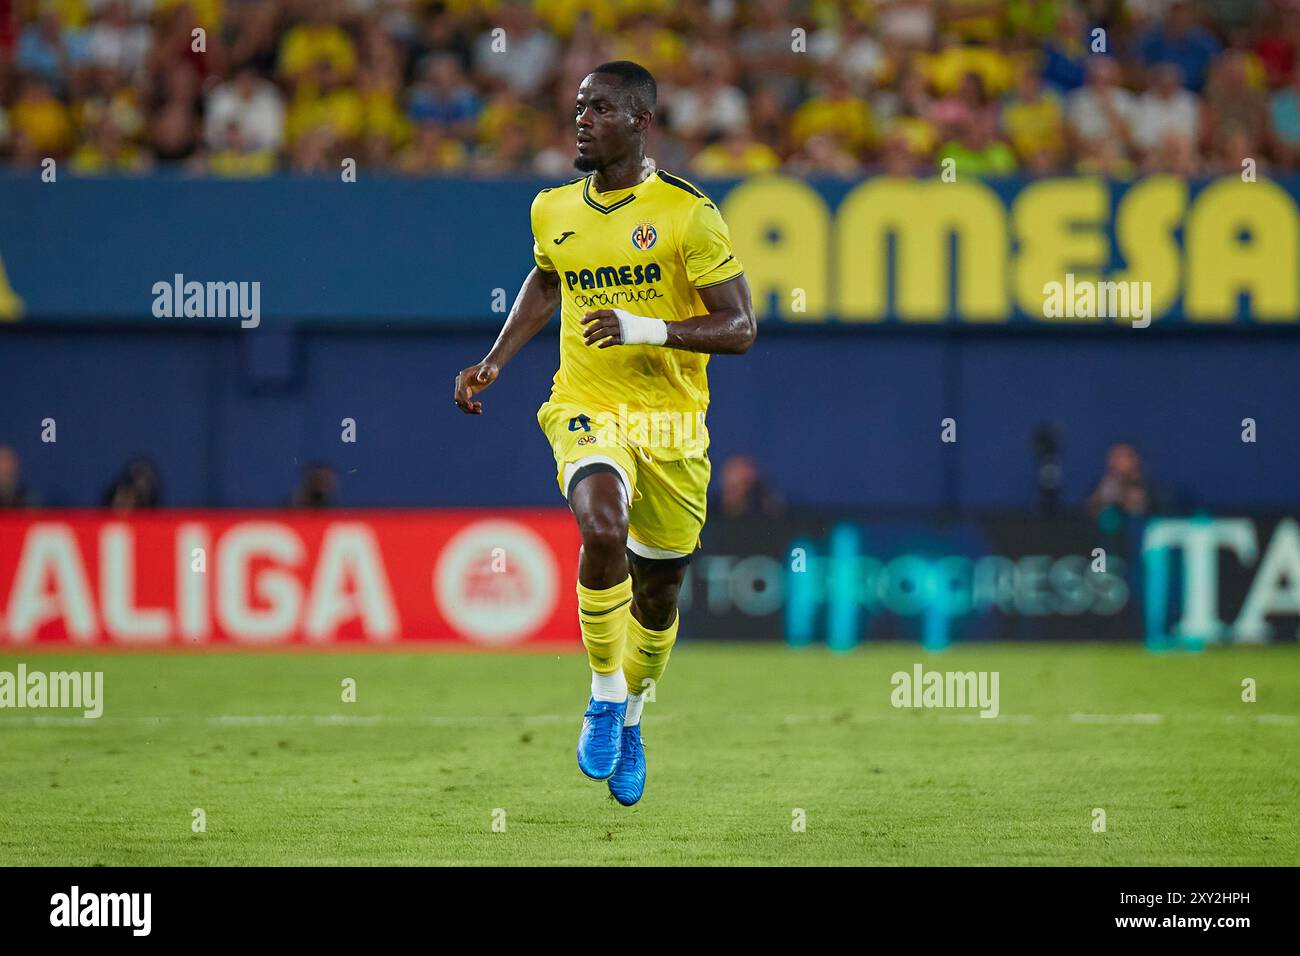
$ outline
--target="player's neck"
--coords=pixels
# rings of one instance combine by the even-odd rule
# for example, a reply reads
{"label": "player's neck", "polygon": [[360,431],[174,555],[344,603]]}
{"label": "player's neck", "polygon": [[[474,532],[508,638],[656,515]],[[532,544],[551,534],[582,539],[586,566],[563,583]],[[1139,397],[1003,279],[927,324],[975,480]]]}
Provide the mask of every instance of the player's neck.
{"label": "player's neck", "polygon": [[606,192],[634,187],[646,180],[655,170],[655,161],[638,152],[620,160],[595,173],[594,186],[598,192]]}

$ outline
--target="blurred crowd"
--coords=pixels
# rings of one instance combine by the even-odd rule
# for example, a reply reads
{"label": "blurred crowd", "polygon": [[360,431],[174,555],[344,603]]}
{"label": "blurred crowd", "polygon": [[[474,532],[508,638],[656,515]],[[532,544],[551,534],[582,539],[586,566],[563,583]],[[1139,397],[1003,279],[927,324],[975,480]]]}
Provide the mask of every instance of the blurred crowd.
{"label": "blurred crowd", "polygon": [[[126,461],[104,490],[99,499],[99,505],[121,514],[164,507],[157,466],[146,456],[134,456]],[[333,467],[325,463],[313,462],[304,466],[299,484],[284,503],[291,508],[328,508],[337,505],[338,476]],[[19,456],[12,446],[0,444],[0,511],[8,509],[34,509],[49,505],[41,496],[26,485]]]}
{"label": "blurred crowd", "polygon": [[[1148,481],[1142,457],[1133,444],[1119,441],[1107,449],[1104,472],[1089,496],[1082,503],[1082,511],[1099,522],[1168,511],[1175,503],[1164,488]],[[786,513],[786,499],[764,475],[754,455],[732,454],[725,458],[717,474],[710,506],[714,513],[725,519],[778,518]],[[120,513],[164,506],[157,468],[148,457],[136,456],[128,460],[101,495],[100,505]],[[326,462],[310,462],[303,466],[300,482],[285,502],[286,507],[305,509],[327,509],[339,505],[339,477],[336,470]],[[11,446],[0,444],[0,510],[40,508],[47,503],[24,483],[19,455]],[[1045,489],[1041,480],[1037,509],[1043,515],[1055,515],[1064,510],[1059,499],[1060,477],[1058,473]],[[1051,453],[1059,466],[1059,443]],[[1051,500],[1043,498],[1046,490]]]}
{"label": "blurred crowd", "polygon": [[338,174],[348,158],[363,172],[564,176],[572,170],[574,92],[587,70],[606,59],[632,59],[652,70],[660,84],[658,122],[647,151],[664,167],[720,178],[778,170],[801,175],[929,174],[951,158],[968,174],[1100,172],[1119,177],[1164,171],[1196,176],[1239,170],[1247,158],[1261,171],[1294,169],[1300,154],[1300,0],[696,0],[104,0],[0,0],[0,163],[31,168],[52,157],[81,174],[136,173],[169,166],[193,174],[248,177],[283,171]]}

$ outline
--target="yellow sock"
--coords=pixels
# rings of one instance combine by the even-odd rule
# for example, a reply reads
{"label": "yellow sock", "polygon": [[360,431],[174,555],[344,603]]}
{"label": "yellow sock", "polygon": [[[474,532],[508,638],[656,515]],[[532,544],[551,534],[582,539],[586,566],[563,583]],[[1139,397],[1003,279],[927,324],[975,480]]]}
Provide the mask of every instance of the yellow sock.
{"label": "yellow sock", "polygon": [[607,675],[616,673],[621,665],[632,596],[632,582],[630,574],[624,581],[610,588],[601,590],[587,588],[579,582],[577,586],[579,616],[582,638],[587,651],[591,668],[596,674]]}
{"label": "yellow sock", "polygon": [[656,631],[645,627],[629,613],[627,623],[627,639],[623,659],[623,669],[630,695],[642,695],[660,680],[666,668],[671,650],[676,640],[680,615],[676,617],[668,629]]}

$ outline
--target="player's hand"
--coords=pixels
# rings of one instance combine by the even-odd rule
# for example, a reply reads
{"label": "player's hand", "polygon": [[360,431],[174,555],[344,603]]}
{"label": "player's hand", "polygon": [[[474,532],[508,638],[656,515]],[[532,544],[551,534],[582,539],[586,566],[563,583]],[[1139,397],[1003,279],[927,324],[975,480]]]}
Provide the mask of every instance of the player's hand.
{"label": "player's hand", "polygon": [[613,310],[603,309],[587,312],[582,320],[584,325],[583,333],[586,345],[602,348],[623,344],[620,320]]}
{"label": "player's hand", "polygon": [[454,401],[466,414],[482,414],[482,402],[472,400],[475,394],[484,390],[494,382],[499,374],[499,367],[492,363],[483,362],[469,367],[458,373],[455,380]]}

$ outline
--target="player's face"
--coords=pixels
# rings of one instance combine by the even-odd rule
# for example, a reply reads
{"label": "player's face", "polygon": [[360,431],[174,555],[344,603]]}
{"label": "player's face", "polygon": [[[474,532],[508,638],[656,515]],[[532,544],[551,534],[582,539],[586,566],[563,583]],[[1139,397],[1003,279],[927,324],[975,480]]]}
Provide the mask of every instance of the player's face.
{"label": "player's face", "polygon": [[616,81],[612,82],[599,75],[590,75],[581,83],[576,100],[576,146],[578,155],[573,164],[582,172],[599,171],[627,155],[634,147],[638,130],[638,119],[630,103],[630,97]]}

